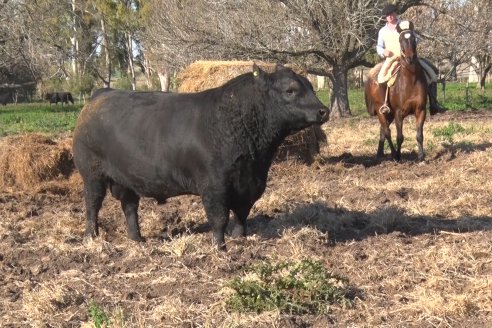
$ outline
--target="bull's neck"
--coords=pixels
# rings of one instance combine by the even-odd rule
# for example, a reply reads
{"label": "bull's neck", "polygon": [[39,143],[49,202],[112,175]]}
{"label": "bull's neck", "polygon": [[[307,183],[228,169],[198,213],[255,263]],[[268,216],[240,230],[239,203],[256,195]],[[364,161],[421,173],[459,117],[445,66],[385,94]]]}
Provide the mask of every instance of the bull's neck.
{"label": "bull's neck", "polygon": [[245,134],[249,147],[254,148],[255,157],[259,156],[261,158],[273,158],[277,149],[287,136],[289,131],[281,126],[277,126],[276,122],[272,116],[272,111],[267,108],[268,104],[263,107],[259,106],[252,106],[247,112],[248,114],[241,117],[242,123],[245,129]]}

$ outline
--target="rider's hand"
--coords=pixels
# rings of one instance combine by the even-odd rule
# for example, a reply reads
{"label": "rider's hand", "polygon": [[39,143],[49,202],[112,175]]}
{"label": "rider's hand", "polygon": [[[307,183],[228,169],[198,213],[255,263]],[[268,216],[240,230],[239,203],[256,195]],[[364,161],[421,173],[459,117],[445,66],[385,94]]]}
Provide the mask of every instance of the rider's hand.
{"label": "rider's hand", "polygon": [[393,52],[387,49],[385,49],[384,52],[384,56],[387,57],[391,57],[393,56]]}

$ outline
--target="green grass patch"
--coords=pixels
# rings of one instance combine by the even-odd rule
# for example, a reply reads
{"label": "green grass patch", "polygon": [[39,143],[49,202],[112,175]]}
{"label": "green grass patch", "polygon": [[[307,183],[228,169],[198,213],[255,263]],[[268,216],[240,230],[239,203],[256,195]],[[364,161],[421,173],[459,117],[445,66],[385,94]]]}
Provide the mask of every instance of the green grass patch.
{"label": "green grass patch", "polygon": [[81,105],[67,105],[63,107],[45,104],[20,104],[18,105],[11,105],[0,108],[0,137],[3,136],[16,134],[37,132],[50,133],[57,133],[70,132],[74,129],[76,120],[81,109]]}
{"label": "green grass patch", "polygon": [[[453,111],[462,111],[470,109],[492,109],[492,88],[490,84],[486,85],[485,90],[476,89],[476,84],[467,85],[466,83],[448,82],[444,91],[439,83],[438,88],[438,100],[446,109]],[[348,94],[350,109],[353,116],[362,117],[367,117],[370,115],[367,113],[364,96],[364,88],[350,88]],[[325,89],[317,91],[317,95],[324,105],[330,106],[330,91]]]}
{"label": "green grass patch", "polygon": [[[66,105],[62,108],[61,105],[50,105],[46,103],[33,103],[31,104],[25,104],[9,105],[0,107],[0,137],[8,135],[37,132],[55,134],[68,132],[72,132],[75,126],[78,115],[83,105]],[[488,83],[485,90],[479,90],[473,85],[468,85],[465,83],[447,83],[445,95],[440,86],[438,92],[438,98],[443,105],[450,110],[487,109],[492,109],[492,89]],[[351,109],[352,117],[355,121],[364,117],[368,117],[364,99],[364,92],[363,88],[351,88],[348,92],[349,103]],[[320,99],[325,105],[329,106],[330,102],[329,90],[321,90],[316,93]]]}
{"label": "green grass patch", "polygon": [[109,316],[102,308],[99,304],[92,300],[91,300],[88,305],[88,313],[90,318],[94,324],[94,327],[97,328],[105,327],[110,325],[110,321]]}
{"label": "green grass patch", "polygon": [[463,127],[463,126],[458,123],[453,122],[449,122],[447,125],[442,127],[433,129],[432,132],[433,136],[439,138],[452,142],[453,138],[456,134],[467,134],[470,132]]}
{"label": "green grass patch", "polygon": [[327,313],[331,304],[338,304],[344,306],[350,306],[352,302],[348,295],[348,280],[328,272],[321,262],[307,259],[299,262],[282,262],[275,264],[268,262],[263,262],[247,269],[245,278],[236,278],[229,282],[227,286],[233,289],[234,293],[226,302],[228,309],[237,312],[254,312],[259,313],[266,311],[278,310],[283,313],[296,314],[322,314]]}

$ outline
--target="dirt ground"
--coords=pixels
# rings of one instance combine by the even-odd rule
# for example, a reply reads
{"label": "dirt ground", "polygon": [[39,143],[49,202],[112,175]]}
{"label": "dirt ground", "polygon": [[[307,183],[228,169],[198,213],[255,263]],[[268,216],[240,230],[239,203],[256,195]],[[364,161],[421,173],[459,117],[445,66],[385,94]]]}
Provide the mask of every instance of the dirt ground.
{"label": "dirt ground", "polygon": [[[485,327],[492,325],[492,111],[480,111],[447,113],[427,120],[424,129],[426,162],[417,163],[414,120],[407,117],[404,128],[403,160],[398,164],[387,157],[381,161],[375,158],[379,127],[376,118],[350,118],[326,123],[323,127],[328,139],[315,163],[309,166],[289,161],[276,164],[271,169],[266,192],[256,204],[249,218],[247,239],[227,239],[227,252],[217,251],[211,244],[211,233],[199,198],[190,195],[174,198],[161,205],[150,199],[141,201],[140,220],[146,243],[136,243],[127,239],[123,215],[119,203],[107,196],[100,214],[101,236],[92,240],[84,239],[85,215],[81,183],[75,172],[69,181],[59,180],[32,190],[0,189],[0,327],[91,327],[96,323],[89,309],[96,304],[106,314],[112,327]],[[241,314],[230,312],[224,302],[231,292],[225,285],[232,278],[242,276],[246,267],[264,260],[299,260],[305,258],[320,260],[330,271],[347,278],[354,293],[352,307],[330,306],[326,315],[292,315],[275,312]],[[463,127],[445,138],[439,132],[451,127]]]}

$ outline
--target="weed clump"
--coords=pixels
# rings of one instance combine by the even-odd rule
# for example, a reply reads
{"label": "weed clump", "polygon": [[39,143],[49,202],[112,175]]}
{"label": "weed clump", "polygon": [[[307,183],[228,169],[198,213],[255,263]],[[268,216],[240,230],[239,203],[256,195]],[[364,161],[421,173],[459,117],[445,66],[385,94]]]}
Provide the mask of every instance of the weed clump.
{"label": "weed clump", "polygon": [[99,328],[108,326],[110,324],[110,320],[108,315],[102,308],[99,304],[92,300],[91,300],[88,305],[88,309],[89,315],[94,324],[94,327]]}
{"label": "weed clump", "polygon": [[349,280],[328,272],[320,261],[306,259],[299,262],[282,262],[275,264],[264,262],[246,269],[247,275],[242,279],[236,278],[229,282],[227,286],[234,290],[234,294],[226,301],[227,306],[231,311],[240,312],[259,312],[277,310],[282,313],[297,314],[323,314],[329,311],[330,305],[337,304],[347,307],[352,305],[347,286]]}

